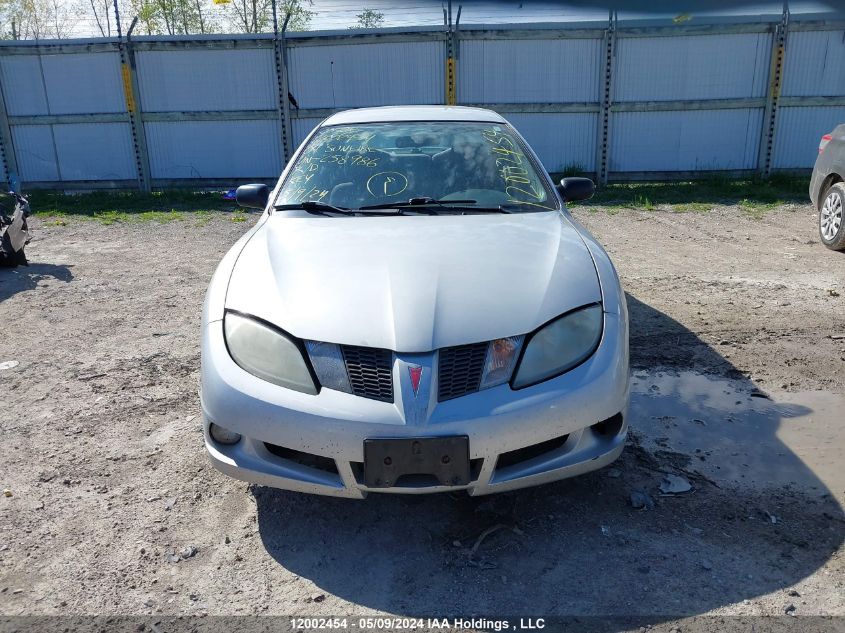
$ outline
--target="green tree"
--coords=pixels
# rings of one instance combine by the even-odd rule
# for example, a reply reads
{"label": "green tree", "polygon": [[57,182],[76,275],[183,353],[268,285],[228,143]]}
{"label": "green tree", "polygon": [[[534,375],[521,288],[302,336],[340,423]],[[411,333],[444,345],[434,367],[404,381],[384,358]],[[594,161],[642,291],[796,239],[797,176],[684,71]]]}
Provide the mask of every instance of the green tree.
{"label": "green tree", "polygon": [[279,4],[280,16],[280,20],[283,20],[285,15],[289,15],[288,31],[306,31],[310,29],[310,25],[314,12],[307,9],[305,5],[312,6],[313,0],[284,0]]}
{"label": "green tree", "polygon": [[72,20],[71,12],[68,6],[59,0],[0,0],[0,38],[9,39],[15,36],[19,39],[62,39],[72,36]]}
{"label": "green tree", "polygon": [[155,25],[158,31],[171,35],[184,34],[200,34],[213,32],[214,30],[210,17],[210,10],[201,0],[149,0],[146,10],[148,27]]}
{"label": "green tree", "polygon": [[235,32],[258,33],[264,31],[268,26],[272,24],[272,17],[271,12],[272,4],[270,0],[233,0],[225,5],[229,11],[230,16],[234,24]]}
{"label": "green tree", "polygon": [[114,12],[112,0],[78,0],[73,7],[76,19],[85,20],[92,24],[95,31],[92,35],[104,37],[110,37],[116,34],[116,24],[114,20]]}
{"label": "green tree", "polygon": [[[266,32],[272,30],[272,0],[233,0],[224,6],[235,30],[239,32],[255,33]],[[305,7],[311,5],[311,0],[277,0],[277,11],[280,28],[285,16],[289,14],[288,31],[299,31],[308,30],[313,13]]]}
{"label": "green tree", "polygon": [[136,28],[139,34],[150,35],[162,33],[161,24],[157,10],[153,3],[148,0],[128,0],[127,7],[129,11],[129,15],[138,17],[138,24]]}
{"label": "green tree", "polygon": [[371,28],[377,28],[381,27],[384,21],[384,14],[373,9],[364,8],[361,14],[357,14],[358,22],[354,25],[347,28],[353,29],[362,28],[362,29]]}
{"label": "green tree", "polygon": [[13,10],[12,3],[8,0],[0,0],[0,39],[14,39],[13,27],[16,31],[16,23],[15,25],[16,16]]}

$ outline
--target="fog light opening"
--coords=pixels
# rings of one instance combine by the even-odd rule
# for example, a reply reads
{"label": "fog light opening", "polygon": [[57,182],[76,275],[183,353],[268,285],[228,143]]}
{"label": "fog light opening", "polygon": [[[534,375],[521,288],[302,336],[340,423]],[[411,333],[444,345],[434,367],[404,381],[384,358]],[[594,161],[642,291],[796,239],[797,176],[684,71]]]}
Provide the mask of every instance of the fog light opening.
{"label": "fog light opening", "polygon": [[240,441],[241,435],[238,433],[231,431],[213,423],[209,424],[209,433],[214,440],[219,443],[225,445],[233,445]]}
{"label": "fog light opening", "polygon": [[596,434],[603,437],[614,437],[622,431],[624,425],[622,413],[618,413],[613,416],[596,424],[591,427]]}

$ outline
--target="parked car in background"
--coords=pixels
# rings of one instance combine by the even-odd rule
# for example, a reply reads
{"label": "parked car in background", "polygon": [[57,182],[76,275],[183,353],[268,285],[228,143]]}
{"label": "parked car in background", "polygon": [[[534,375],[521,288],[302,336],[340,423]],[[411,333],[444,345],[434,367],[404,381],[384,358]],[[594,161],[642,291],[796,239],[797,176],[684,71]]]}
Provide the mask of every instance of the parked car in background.
{"label": "parked car in background", "polygon": [[566,178],[556,187],[520,134],[501,115],[476,107],[406,106],[354,110],[333,115],[318,126],[295,153],[272,192],[266,185],[245,185],[236,191],[239,204],[265,210],[261,220],[226,254],[210,284],[204,308],[202,336],[202,408],[206,446],[213,465],[231,476],[260,484],[304,492],[360,498],[371,492],[422,493],[462,490],[481,495],[549,482],[600,468],[616,459],[625,444],[629,390],[628,323],[625,297],[608,254],[566,210],[565,202],[591,197],[595,186],[588,178]]}
{"label": "parked car in background", "polygon": [[824,245],[833,250],[845,250],[845,223],[842,218],[845,207],[845,124],[840,124],[830,133],[823,136],[819,145],[819,152],[812,175],[810,186],[810,197],[819,212],[819,234]]}

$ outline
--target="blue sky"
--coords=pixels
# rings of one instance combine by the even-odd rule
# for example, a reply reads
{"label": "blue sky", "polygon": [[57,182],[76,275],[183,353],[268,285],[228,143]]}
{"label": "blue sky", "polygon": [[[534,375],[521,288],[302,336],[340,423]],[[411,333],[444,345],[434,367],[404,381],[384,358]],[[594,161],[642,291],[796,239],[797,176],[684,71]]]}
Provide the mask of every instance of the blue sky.
{"label": "blue sky", "polygon": [[[717,15],[747,16],[780,14],[782,2],[742,2],[723,0],[688,0],[681,2],[666,0],[607,0],[603,2],[578,1],[564,2],[505,0],[501,1],[481,0],[453,0],[453,13],[462,4],[461,22],[467,24],[515,23],[532,22],[559,22],[606,19],[610,7],[616,9],[621,17],[670,21],[681,14],[690,21]],[[385,14],[384,26],[431,25],[442,24],[442,1],[406,0],[402,2],[390,0],[315,0],[311,8],[315,13],[311,27],[315,29],[344,29],[357,20],[356,16],[364,5]],[[831,6],[835,6],[835,0],[821,1],[789,2],[792,13],[831,13]]]}
{"label": "blue sky", "polygon": [[[672,24],[675,17],[682,16],[684,23],[706,22],[714,16],[741,16],[749,20],[762,14],[770,16],[781,14],[782,2],[718,0],[606,0],[599,2],[588,0],[570,0],[566,2],[554,2],[547,0],[453,0],[453,13],[462,4],[461,24],[555,23],[579,21],[605,21],[610,8],[617,10],[620,19],[634,19],[660,23]],[[366,7],[383,13],[385,27],[442,26],[444,1],[437,0],[312,0],[310,6],[304,1],[313,14],[310,30],[345,30],[357,22],[357,15]],[[845,18],[843,11],[845,0],[792,0],[789,5],[793,14],[821,14],[824,19],[837,13],[836,20]],[[100,35],[91,15],[76,16],[71,19],[73,37],[87,37]],[[199,0],[207,5],[213,16],[222,9],[210,0]],[[57,0],[70,6],[77,0]],[[128,16],[122,16],[125,23],[129,21]]]}

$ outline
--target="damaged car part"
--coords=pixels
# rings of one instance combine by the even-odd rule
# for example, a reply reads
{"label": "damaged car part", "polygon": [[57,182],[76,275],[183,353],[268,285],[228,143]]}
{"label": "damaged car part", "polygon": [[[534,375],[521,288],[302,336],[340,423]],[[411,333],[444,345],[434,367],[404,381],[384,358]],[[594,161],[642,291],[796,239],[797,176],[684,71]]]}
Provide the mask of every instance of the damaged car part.
{"label": "damaged car part", "polygon": [[0,193],[0,267],[12,267],[28,265],[24,249],[25,245],[29,243],[31,236],[28,229],[27,219],[31,213],[29,204],[26,198],[14,192]]}

